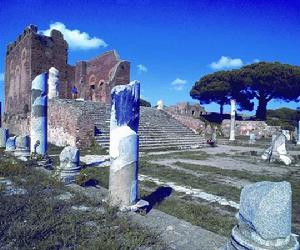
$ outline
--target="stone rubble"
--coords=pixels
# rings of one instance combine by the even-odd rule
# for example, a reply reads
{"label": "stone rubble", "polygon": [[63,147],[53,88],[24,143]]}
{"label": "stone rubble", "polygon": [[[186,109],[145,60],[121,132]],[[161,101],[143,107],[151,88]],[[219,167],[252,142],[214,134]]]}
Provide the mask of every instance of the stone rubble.
{"label": "stone rubble", "polygon": [[299,244],[296,237],[291,232],[291,214],[292,210],[291,205],[291,198],[292,194],[290,182],[271,182],[266,181],[262,182],[259,182],[245,186],[241,192],[239,213],[237,215],[238,224],[233,228],[231,237],[224,250],[243,250],[247,249],[262,250],[283,250],[299,250]]}
{"label": "stone rubble", "polygon": [[286,165],[290,165],[292,162],[292,158],[288,153],[286,149],[286,136],[282,133],[273,138],[272,136],[272,142],[270,146],[265,150],[261,157],[263,160],[271,162],[278,161],[282,162]]}

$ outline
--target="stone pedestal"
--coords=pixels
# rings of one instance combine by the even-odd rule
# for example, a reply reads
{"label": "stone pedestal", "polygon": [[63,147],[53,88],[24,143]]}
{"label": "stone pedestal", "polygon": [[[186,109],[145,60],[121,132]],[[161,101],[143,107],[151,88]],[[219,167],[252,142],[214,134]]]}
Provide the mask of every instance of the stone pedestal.
{"label": "stone pedestal", "polygon": [[6,146],[5,151],[10,152],[14,152],[16,148],[16,136],[12,136],[14,137],[9,137],[6,142]]}
{"label": "stone pedestal", "polygon": [[157,109],[159,110],[163,110],[164,108],[164,104],[163,100],[159,100],[157,103]]}
{"label": "stone pedestal", "polygon": [[138,156],[139,152],[138,135],[140,100],[140,84],[138,81],[134,81],[129,84],[117,86],[112,89],[112,104],[110,130],[110,157],[111,163],[109,181],[109,197],[111,205],[122,207],[128,207],[133,205],[137,202],[138,196]]}
{"label": "stone pedestal", "polygon": [[1,148],[5,148],[6,147],[6,143],[9,137],[9,130],[5,128],[0,128],[0,146]]}
{"label": "stone pedestal", "polygon": [[60,160],[60,165],[57,169],[56,171],[59,177],[63,182],[67,184],[75,182],[76,176],[80,174],[80,170],[81,168],[79,164],[80,164],[80,153],[78,149],[74,147],[68,146],[64,148],[60,154],[59,158]]}
{"label": "stone pedestal", "polygon": [[47,85],[48,73],[42,73],[35,78],[32,82],[32,93],[31,100],[32,104],[31,111],[31,126],[30,130],[31,140],[31,153],[39,155],[43,157],[46,155],[47,151]]}
{"label": "stone pedestal", "polygon": [[231,115],[230,132],[230,136],[229,140],[232,141],[236,140],[235,139],[235,122],[236,106],[236,100],[232,99],[231,101],[230,99],[231,107]]}
{"label": "stone pedestal", "polygon": [[286,137],[286,138],[289,142],[291,139],[290,131],[288,130],[282,130],[282,132]]}
{"label": "stone pedestal", "polygon": [[255,144],[256,140],[256,135],[253,133],[252,132],[249,136],[249,144]]}
{"label": "stone pedestal", "polygon": [[59,72],[55,67],[51,67],[49,70],[48,87],[48,98],[50,99],[54,98],[58,98],[59,96],[59,84],[60,86],[59,79]]}
{"label": "stone pedestal", "polygon": [[283,249],[288,250],[299,250],[299,244],[295,236],[291,232],[291,197],[292,193],[290,183],[286,182],[267,182],[265,181],[245,186],[241,192],[239,213],[237,215],[238,225],[233,228],[231,237],[224,250],[243,250],[247,249],[268,250],[279,250]]}
{"label": "stone pedestal", "polygon": [[28,160],[26,159],[30,157],[30,137],[27,135],[23,136],[17,136],[16,139],[16,149],[14,153],[15,156],[22,160]]}
{"label": "stone pedestal", "polygon": [[263,160],[267,160],[270,162],[276,161],[277,160],[282,162],[286,165],[290,165],[292,162],[292,158],[288,153],[286,149],[286,136],[282,133],[273,138],[272,136],[272,142],[270,146],[265,150],[261,157]]}
{"label": "stone pedestal", "polygon": [[298,121],[298,135],[297,144],[300,145],[300,121]]}

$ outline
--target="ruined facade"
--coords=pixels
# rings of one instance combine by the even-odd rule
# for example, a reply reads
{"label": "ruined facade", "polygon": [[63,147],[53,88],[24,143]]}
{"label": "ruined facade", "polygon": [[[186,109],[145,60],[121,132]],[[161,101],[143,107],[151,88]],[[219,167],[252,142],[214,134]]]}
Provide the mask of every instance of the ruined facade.
{"label": "ruined facade", "polygon": [[[15,42],[8,44],[5,61],[5,92],[4,121],[8,128],[12,128],[11,132],[16,133],[26,130],[29,125],[29,116],[31,109],[31,81],[38,75],[49,70],[52,66],[59,70],[59,79],[60,83],[59,92],[59,98],[64,99],[69,99],[72,97],[71,90],[74,85],[78,89],[78,97],[86,100],[99,101],[105,103],[110,103],[110,91],[115,85],[128,84],[130,79],[130,65],[128,61],[124,61],[120,59],[116,51],[110,51],[89,61],[80,61],[74,66],[68,64],[68,45],[60,31],[52,30],[49,37],[38,33],[37,26],[30,25],[20,34]],[[19,124],[25,124],[25,128],[19,129]]]}
{"label": "ruined facade", "polygon": [[175,105],[167,107],[167,111],[174,114],[188,116],[196,118],[199,118],[201,114],[202,115],[206,114],[205,109],[198,104],[191,104],[188,102],[182,102],[184,103],[179,103]]}

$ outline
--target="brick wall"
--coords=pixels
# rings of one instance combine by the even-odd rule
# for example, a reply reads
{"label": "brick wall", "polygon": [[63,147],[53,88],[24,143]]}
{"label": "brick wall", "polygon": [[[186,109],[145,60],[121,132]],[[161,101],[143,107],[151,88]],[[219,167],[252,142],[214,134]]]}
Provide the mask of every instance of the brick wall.
{"label": "brick wall", "polygon": [[86,105],[87,102],[81,102],[73,100],[59,99],[49,99],[48,114],[48,140],[49,142],[59,146],[63,146],[68,144],[74,147],[78,141],[81,147],[86,147],[90,146],[94,138],[94,120],[90,112],[90,111],[94,109],[87,110]]}
{"label": "brick wall", "polygon": [[[245,135],[249,135],[249,133],[254,133],[259,136],[270,137],[281,130],[280,126],[268,126],[265,121],[236,121],[235,124],[235,134],[238,136]],[[221,127],[223,135],[228,137],[230,132],[230,119],[223,119]]]}

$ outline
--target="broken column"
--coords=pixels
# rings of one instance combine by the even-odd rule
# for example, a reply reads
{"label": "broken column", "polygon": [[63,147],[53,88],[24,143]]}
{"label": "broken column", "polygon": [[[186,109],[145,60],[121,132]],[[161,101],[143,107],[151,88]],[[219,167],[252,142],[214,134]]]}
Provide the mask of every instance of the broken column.
{"label": "broken column", "polygon": [[164,108],[164,104],[163,100],[159,100],[158,102],[157,100],[157,109],[159,110],[163,110]]}
{"label": "broken column", "polygon": [[5,128],[0,128],[0,146],[1,148],[5,148],[6,146],[6,142],[9,137],[9,130]]}
{"label": "broken column", "polygon": [[14,153],[14,155],[22,160],[27,160],[27,157],[31,156],[30,155],[30,139],[28,135],[24,135],[26,136],[17,136],[16,139],[16,149]]}
{"label": "broken column", "polygon": [[16,136],[12,136],[14,137],[9,137],[6,142],[6,146],[5,151],[10,152],[14,152],[16,148]]}
{"label": "broken column", "polygon": [[247,185],[242,189],[240,200],[240,207],[238,215],[237,213],[238,224],[233,228],[231,237],[225,248],[227,250],[236,250],[255,249],[266,250],[270,249],[275,250],[279,250],[283,249],[290,250],[295,250],[299,249],[299,244],[297,241],[296,236],[291,233],[291,218],[292,209],[291,204],[292,193],[290,183],[285,181],[281,182],[274,182],[265,181]]}
{"label": "broken column", "polygon": [[48,98],[50,99],[54,98],[58,98],[59,96],[59,72],[55,67],[51,67],[49,70],[48,87]]}
{"label": "broken column", "polygon": [[300,119],[298,122],[298,137],[297,144],[300,145]]}
{"label": "broken column", "polygon": [[261,157],[262,157],[263,160],[267,160],[270,162],[278,161],[282,162],[286,165],[290,165],[292,162],[292,158],[288,153],[286,149],[286,136],[282,133],[273,138],[272,136],[272,142],[270,146],[265,150]]}
{"label": "broken column", "polygon": [[109,181],[109,196],[111,204],[122,208],[124,207],[128,207],[135,204],[138,198],[138,156],[139,152],[138,135],[139,118],[140,88],[140,83],[137,81],[132,81],[130,84],[117,86],[113,88],[111,93],[112,99],[111,117],[110,126],[110,159],[111,163]]}
{"label": "broken column", "polygon": [[47,152],[47,85],[48,73],[43,73],[35,77],[35,78],[32,82],[32,89],[31,100],[32,104],[31,111],[31,127],[30,131],[31,139],[31,152],[38,155],[45,156]]}
{"label": "broken column", "polygon": [[230,100],[231,108],[231,115],[230,132],[230,136],[229,140],[232,141],[236,140],[235,139],[235,121],[236,105],[236,100],[232,99]]}
{"label": "broken column", "polygon": [[76,176],[80,174],[80,168],[81,170],[80,163],[80,153],[78,149],[74,147],[68,146],[64,148],[60,154],[59,158],[60,160],[60,165],[56,171],[59,176],[60,179],[67,184],[75,182]]}
{"label": "broken column", "polygon": [[256,140],[256,135],[253,133],[252,132],[249,136],[249,144],[255,144]]}

